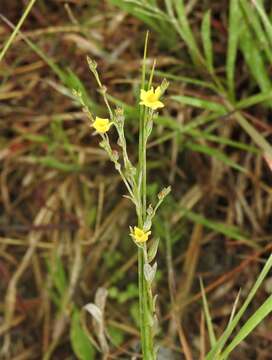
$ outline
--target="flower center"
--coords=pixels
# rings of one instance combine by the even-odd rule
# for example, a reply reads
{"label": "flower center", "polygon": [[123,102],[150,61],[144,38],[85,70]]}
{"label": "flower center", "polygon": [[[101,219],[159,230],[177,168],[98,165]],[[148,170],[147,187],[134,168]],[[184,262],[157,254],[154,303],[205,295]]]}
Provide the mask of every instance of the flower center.
{"label": "flower center", "polygon": [[154,93],[150,93],[149,95],[148,93],[147,100],[149,102],[154,102],[158,99],[156,99],[156,95]]}

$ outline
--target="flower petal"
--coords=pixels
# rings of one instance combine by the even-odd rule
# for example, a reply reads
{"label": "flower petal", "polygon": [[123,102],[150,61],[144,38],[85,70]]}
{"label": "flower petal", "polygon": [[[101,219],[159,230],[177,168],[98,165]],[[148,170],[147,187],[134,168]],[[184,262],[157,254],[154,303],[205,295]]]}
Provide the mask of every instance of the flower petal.
{"label": "flower petal", "polygon": [[140,94],[140,99],[143,100],[147,94],[147,92],[143,89],[141,89]]}
{"label": "flower petal", "polygon": [[158,100],[161,95],[161,88],[162,87],[158,86],[155,91],[155,94],[157,97]]}
{"label": "flower petal", "polygon": [[155,109],[164,107],[164,105],[161,101],[157,101],[154,103],[154,107]]}

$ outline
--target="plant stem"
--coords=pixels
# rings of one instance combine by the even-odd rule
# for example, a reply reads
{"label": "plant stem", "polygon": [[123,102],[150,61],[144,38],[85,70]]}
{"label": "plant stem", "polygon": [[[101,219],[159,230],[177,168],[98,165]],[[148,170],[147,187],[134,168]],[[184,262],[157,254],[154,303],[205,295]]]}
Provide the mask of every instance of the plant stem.
{"label": "plant stem", "polygon": [[[142,247],[138,247],[138,265],[139,287],[140,322],[141,338],[142,351],[144,360],[155,360],[154,344],[153,339],[153,299],[150,285],[145,278],[144,273],[144,265],[147,260],[146,257],[146,243]],[[141,194],[138,205],[140,208],[138,212],[138,227],[143,228],[146,216],[146,152],[145,129],[146,113],[144,110],[140,117],[139,147],[139,175],[141,178]]]}
{"label": "plant stem", "polygon": [[[140,324],[141,340],[143,360],[155,360],[155,355],[153,337],[153,301],[151,289],[151,285],[146,281],[144,274],[144,265],[147,260],[146,252],[147,253],[146,243],[140,247],[138,247],[138,274],[139,296]],[[139,130],[138,166],[138,181],[141,185],[137,203],[138,207],[137,211],[138,217],[138,225],[142,230],[146,217],[146,139],[146,132],[147,110],[145,107],[141,107],[140,111]],[[148,36],[148,32],[147,31],[145,42],[142,70],[142,76],[141,89],[145,89],[146,60]]]}

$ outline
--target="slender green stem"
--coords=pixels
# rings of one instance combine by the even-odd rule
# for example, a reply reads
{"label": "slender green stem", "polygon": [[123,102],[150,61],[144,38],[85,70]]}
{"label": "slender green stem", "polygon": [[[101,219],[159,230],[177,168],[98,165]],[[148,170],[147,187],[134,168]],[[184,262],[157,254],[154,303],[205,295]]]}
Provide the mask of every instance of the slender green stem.
{"label": "slender green stem", "polygon": [[143,132],[142,137],[142,208],[144,217],[143,219],[145,222],[146,206],[146,193],[147,175],[146,156],[146,123],[146,114],[147,112],[145,108],[144,111],[143,121],[144,121],[142,132]]}
{"label": "slender green stem", "polygon": [[[138,266],[139,288],[140,325],[142,354],[144,360],[155,360],[155,356],[153,338],[153,326],[152,322],[153,312],[153,301],[151,287],[145,278],[144,273],[144,265],[147,261],[147,253],[146,244],[138,247]],[[140,190],[137,203],[138,207],[137,211],[138,217],[138,225],[142,230],[146,217],[146,184],[147,180],[146,173],[146,124],[148,113],[146,107],[141,107],[140,111],[139,126],[139,144],[138,167],[138,181],[140,184]],[[145,90],[146,60],[148,33],[146,34],[142,71],[142,79],[141,88]]]}

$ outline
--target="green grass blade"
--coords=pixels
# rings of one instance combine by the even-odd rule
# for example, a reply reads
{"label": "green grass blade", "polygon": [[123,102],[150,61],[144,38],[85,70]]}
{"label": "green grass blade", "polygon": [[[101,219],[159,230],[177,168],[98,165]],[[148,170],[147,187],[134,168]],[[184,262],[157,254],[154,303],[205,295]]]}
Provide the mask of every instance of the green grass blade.
{"label": "green grass blade", "polygon": [[211,11],[209,10],[204,14],[201,26],[201,30],[202,42],[208,70],[212,73],[214,71],[213,66],[213,51],[211,35]]}
{"label": "green grass blade", "polygon": [[70,339],[72,347],[73,350],[79,360],[94,360],[96,357],[96,352],[88,336],[85,332],[81,324],[80,319],[80,312],[78,309],[74,308],[71,319],[70,332]]}
{"label": "green grass blade", "polygon": [[185,146],[189,148],[193,151],[203,153],[215,158],[228,166],[233,168],[239,171],[246,173],[247,171],[246,169],[235,162],[229,158],[229,157],[219,150],[208,146],[191,142],[187,142]]}
{"label": "green grass blade", "polygon": [[[64,72],[60,69],[58,65],[57,65],[36,45],[26,37],[23,33],[18,30],[19,33],[22,38],[29,47],[45,62],[58,77],[62,80],[64,75]],[[0,18],[9,26],[14,29],[16,29],[15,28],[12,23],[0,14]]]}
{"label": "green grass blade", "polygon": [[53,259],[53,263],[48,260],[50,259],[46,259],[46,263],[48,271],[51,277],[53,283],[58,292],[58,297],[61,298],[65,293],[68,287],[68,283],[67,276],[65,269],[60,256],[56,254],[55,255]]}
{"label": "green grass blade", "polygon": [[252,1],[263,23],[264,27],[266,31],[271,44],[272,46],[272,25],[270,20],[268,16],[265,11],[264,6],[260,0],[255,0],[253,1]]}
{"label": "green grass blade", "polygon": [[200,284],[202,296],[204,310],[206,322],[207,324],[208,332],[211,346],[214,346],[216,343],[216,339],[213,327],[212,320],[210,313],[208,304],[205,291],[205,288],[204,288],[202,279],[200,277]]}
{"label": "green grass blade", "polygon": [[263,92],[271,90],[271,83],[270,76],[267,70],[267,66],[264,60],[264,53],[260,49],[255,38],[252,34],[251,30],[246,22],[244,21],[240,35],[239,47],[241,48],[246,63],[250,71],[252,76]]}
{"label": "green grass blade", "polygon": [[0,54],[0,62],[2,61],[6,53],[11,45],[19,30],[23,24],[26,18],[30,12],[36,1],[37,0],[30,0],[23,14],[13,31],[11,35],[8,39],[3,48]]}
{"label": "green grass blade", "polygon": [[194,130],[183,131],[197,139],[203,138],[213,142],[226,145],[235,148],[256,154],[260,154],[260,150],[257,147],[251,146],[245,143],[232,140],[231,139],[215,135],[209,133],[204,131]]}
{"label": "green grass blade", "polygon": [[174,81],[185,83],[183,82],[190,84],[213,90],[215,92],[217,92],[217,89],[212,83],[205,81],[184,76],[171,74],[170,72],[159,71],[157,70],[153,73],[158,77],[160,77],[165,78],[171,80],[176,80]]}
{"label": "green grass blade", "polygon": [[146,1],[128,0],[109,0],[109,2],[132,15],[148,25],[148,27],[160,34],[161,39],[166,46],[171,48],[172,46],[176,45],[177,40],[177,36],[175,30],[174,32],[172,21],[166,13],[160,10],[155,1],[150,2]]}
{"label": "green grass blade", "polygon": [[244,109],[249,107],[254,106],[272,99],[272,90],[265,92],[257,94],[257,95],[250,96],[237,102],[235,107],[238,109]]}
{"label": "green grass blade", "polygon": [[224,105],[214,102],[211,101],[198,98],[189,97],[189,96],[178,95],[176,96],[172,96],[171,98],[182,104],[184,104],[208,110],[215,112],[219,114],[223,114],[226,113],[226,109]]}
{"label": "green grass blade", "polygon": [[228,226],[223,223],[220,223],[216,221],[209,219],[208,219],[201,215],[189,210],[185,208],[180,208],[182,215],[194,222],[201,224],[207,228],[222,234],[229,238],[249,243],[249,240],[246,240],[246,238],[237,227],[232,226]]}
{"label": "green grass blade", "polygon": [[268,38],[262,25],[258,16],[258,14],[249,2],[248,0],[239,0],[240,6],[244,16],[252,29],[255,33],[256,37],[258,40],[261,48],[264,50],[267,57],[271,64],[272,62],[272,50],[271,43]]}
{"label": "green grass blade", "polygon": [[237,56],[238,44],[239,37],[241,28],[241,13],[238,4],[238,0],[230,0],[229,19],[228,30],[229,34],[228,38],[227,59],[226,66],[227,80],[229,93],[232,100],[236,99],[235,98],[235,65]]}
{"label": "green grass blade", "polygon": [[29,159],[30,163],[37,164],[39,164],[45,167],[55,169],[61,171],[70,173],[83,171],[83,167],[81,165],[77,164],[69,163],[65,163],[57,159],[53,156],[41,156],[39,157],[31,156],[27,159]]}
{"label": "green grass blade", "polygon": [[272,295],[270,295],[266,300],[257,310],[246,322],[235,337],[222,353],[219,360],[225,360],[234,349],[252,332],[255,328],[268,314],[272,312]]}
{"label": "green grass blade", "polygon": [[203,63],[203,58],[198,48],[193,32],[191,28],[186,14],[184,2],[183,0],[173,0],[173,1],[178,18],[178,20],[180,27],[180,34],[187,46],[190,52],[192,59],[196,64]]}
{"label": "green grass blade", "polygon": [[225,344],[228,340],[241,318],[244,314],[255,295],[257,291],[262,284],[265,278],[269,272],[272,267],[272,256],[271,254],[267,261],[258,278],[251,290],[249,294],[241,308],[233,319],[233,321],[229,324],[227,328],[221,336],[214,347],[211,350],[205,358],[205,360],[214,360],[217,353],[222,350]]}

